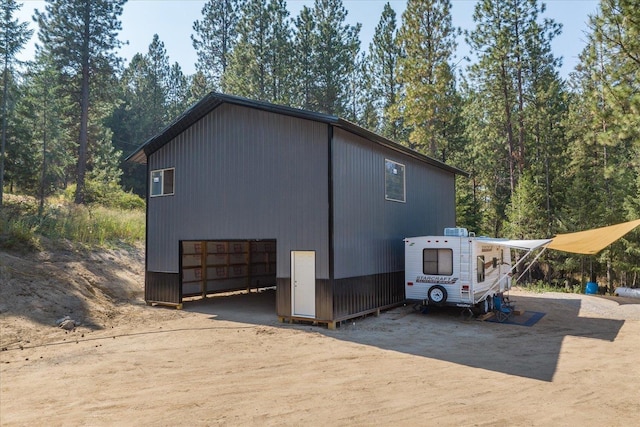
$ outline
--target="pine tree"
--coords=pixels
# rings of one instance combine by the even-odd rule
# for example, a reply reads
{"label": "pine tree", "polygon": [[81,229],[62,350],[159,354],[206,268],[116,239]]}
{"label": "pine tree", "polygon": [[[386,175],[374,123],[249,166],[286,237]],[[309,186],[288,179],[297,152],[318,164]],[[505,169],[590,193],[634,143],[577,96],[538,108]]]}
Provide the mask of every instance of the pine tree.
{"label": "pine tree", "polygon": [[505,130],[501,138],[508,151],[507,160],[509,167],[509,184],[511,194],[515,189],[518,178],[527,166],[527,147],[530,143],[530,131],[527,127],[525,110],[527,106],[527,100],[530,95],[536,69],[550,70],[559,67],[559,62],[551,55],[550,41],[559,34],[561,27],[551,19],[541,20],[539,16],[545,12],[545,7],[536,0],[484,0],[477,4],[474,13],[475,29],[467,33],[467,40],[473,51],[478,53],[478,62],[471,67],[471,78],[474,82],[477,90],[494,99],[491,115],[496,121],[495,125]]}
{"label": "pine tree", "polygon": [[470,179],[466,183],[470,186],[460,193],[466,198],[460,208],[465,210],[464,220],[459,221],[464,224],[469,224],[469,228],[480,234],[497,236],[501,235],[506,207],[509,202],[509,171],[507,163],[503,160],[506,156],[506,149],[502,146],[496,146],[494,142],[500,139],[501,129],[495,127],[487,112],[491,110],[491,99],[465,85],[464,90],[465,101],[462,115],[464,122],[464,138],[466,143],[455,160],[455,165],[472,174]]}
{"label": "pine tree", "polygon": [[205,75],[202,72],[198,71],[196,73],[188,78],[187,105],[191,105],[202,99],[209,92],[207,83]]}
{"label": "pine tree", "polygon": [[190,104],[189,99],[189,84],[188,79],[184,74],[179,64],[175,62],[170,69],[166,84],[167,84],[167,97],[166,101],[167,105],[167,116],[170,120],[175,118],[187,109]]}
{"label": "pine tree", "polygon": [[[467,41],[473,52],[479,52],[478,62],[471,66],[469,76],[474,85],[473,90],[483,94],[474,99],[483,104],[479,107],[487,117],[482,121],[490,121],[487,126],[481,127],[490,132],[494,129],[504,129],[499,133],[492,136],[497,146],[487,148],[492,155],[504,156],[508,167],[508,186],[509,192],[514,192],[516,183],[516,143],[514,133],[514,112],[515,98],[511,70],[512,33],[509,21],[508,9],[513,5],[508,4],[508,0],[500,0],[496,1],[484,0],[476,5],[474,13],[475,29],[466,33]],[[493,202],[505,206],[508,200],[502,200],[492,197]],[[474,134],[474,138],[487,138],[481,134]],[[496,182],[501,184],[501,179]]]}
{"label": "pine tree", "polygon": [[369,55],[370,73],[372,82],[371,95],[381,118],[381,122],[377,129],[382,135],[394,140],[399,140],[401,135],[400,130],[402,126],[400,117],[394,113],[400,90],[400,85],[396,74],[401,51],[396,40],[397,27],[396,20],[396,14],[387,1],[384,7],[381,17],[376,27],[372,42],[369,47]]}
{"label": "pine tree", "polygon": [[229,93],[280,104],[290,104],[292,89],[293,84],[289,68],[293,60],[292,54],[291,29],[285,2],[280,0],[250,0],[244,6],[238,28],[238,41],[230,58],[229,66],[223,80]]}
{"label": "pine tree", "polygon": [[[636,130],[627,128],[626,122],[633,108],[628,104],[632,97],[620,97],[621,94],[633,89],[637,84],[631,78],[628,82],[618,78],[618,70],[624,69],[626,60],[613,52],[613,47],[604,43],[598,32],[608,31],[599,21],[603,16],[594,18],[595,30],[581,56],[581,63],[574,75],[574,81],[580,94],[579,103],[573,106],[570,134],[571,139],[569,147],[572,160],[570,171],[576,178],[584,174],[584,189],[575,195],[594,192],[588,199],[573,200],[573,209],[583,209],[583,213],[571,215],[578,223],[596,226],[609,224],[623,219],[622,201],[634,178],[635,171],[631,167],[619,167],[627,162],[632,156]],[[592,204],[594,197],[600,197],[599,209],[590,209],[584,203]]]}
{"label": "pine tree", "polygon": [[[572,184],[566,193],[565,226],[568,230],[607,225],[635,218],[634,200],[638,198],[638,177],[640,173],[637,157],[638,152],[640,99],[639,92],[640,62],[638,58],[640,23],[638,19],[638,2],[626,0],[602,0],[598,14],[592,17],[590,24],[592,29],[587,46],[581,55],[581,63],[573,77],[578,102],[572,104],[571,116],[568,122],[570,141],[568,149],[572,160],[567,169],[567,176]],[[626,240],[602,252],[597,259],[604,268],[611,291],[615,282],[628,273],[638,275],[638,241]]]}
{"label": "pine tree", "polygon": [[268,40],[270,28],[269,13],[267,6],[267,0],[248,0],[241,10],[241,17],[237,25],[238,40],[233,52],[230,57],[228,67],[225,71],[222,81],[227,92],[233,94],[259,100],[268,100],[268,71],[269,57]]}
{"label": "pine tree", "polygon": [[9,75],[10,79],[8,90],[9,95],[20,93],[20,97],[11,99],[8,111],[11,111],[10,118],[7,122],[4,173],[3,185],[8,185],[12,192],[18,191],[24,194],[36,194],[38,180],[37,167],[37,147],[32,142],[32,133],[31,122],[28,115],[24,113],[23,101],[26,90],[22,77],[19,81],[13,74]]}
{"label": "pine tree", "polygon": [[531,18],[523,29],[520,77],[516,79],[519,88],[519,135],[521,150],[521,157],[526,159],[524,173],[528,173],[544,193],[544,210],[539,211],[539,217],[531,218],[531,223],[536,223],[540,227],[537,231],[538,236],[550,237],[555,234],[555,228],[563,201],[563,192],[564,180],[562,176],[567,167],[568,161],[566,154],[566,132],[563,124],[568,112],[566,88],[558,73],[562,61],[553,55],[551,44],[552,39],[560,34],[561,26],[549,20],[540,20],[538,13],[544,13],[545,9],[544,4],[538,9],[531,7]]}
{"label": "pine tree", "polygon": [[[603,161],[607,162],[604,171],[606,175],[610,209],[615,210],[620,199],[629,200],[638,195],[638,191],[634,184],[640,174],[640,163],[636,154],[640,149],[640,2],[636,0],[602,0],[599,14],[592,18],[593,36],[593,43],[600,45],[602,49],[600,68],[607,77],[603,78],[599,89],[601,102],[611,114],[607,117],[601,116],[603,126],[600,141],[603,146]],[[625,216],[629,219],[636,219],[627,211]],[[628,159],[633,159],[629,167],[619,165],[627,165]],[[613,213],[615,220],[623,219]]]}
{"label": "pine tree", "polygon": [[[373,105],[373,101],[370,96],[371,92],[371,80],[368,71],[368,65],[366,53],[362,52],[358,56],[353,58],[354,66],[348,77],[348,93],[345,113],[344,118],[350,121],[361,125],[366,128],[370,123],[364,123],[363,120],[368,113],[367,108]],[[373,123],[372,131],[376,131],[377,123]],[[372,121],[372,117],[367,117],[368,122]]]}
{"label": "pine tree", "polygon": [[530,160],[528,169],[535,180],[543,184],[545,212],[545,227],[539,230],[539,235],[549,237],[556,235],[556,226],[564,200],[564,190],[566,183],[563,175],[568,166],[569,160],[566,151],[567,143],[565,123],[569,109],[567,99],[568,95],[560,78],[554,73],[535,80],[531,91],[528,95],[528,105],[525,110],[526,116],[525,124],[530,135],[529,156]]}
{"label": "pine tree", "polygon": [[[504,236],[515,239],[535,239],[539,238],[547,227],[545,214],[545,200],[544,183],[539,182],[532,174],[530,170],[526,170],[518,181],[516,189],[505,212],[507,220],[505,225]],[[522,265],[517,269],[518,275],[523,271]],[[520,254],[516,254],[516,262],[519,260]],[[531,268],[528,273],[531,275]]]}
{"label": "pine tree", "polygon": [[293,83],[290,71],[291,64],[294,60],[292,37],[291,22],[285,0],[271,0],[267,8],[271,24],[268,32],[267,43],[269,54],[269,58],[268,99],[272,102],[280,104],[290,104],[293,88],[292,90]]}
{"label": "pine tree", "polygon": [[[163,43],[157,34],[153,37],[146,54],[135,54],[124,71],[121,80],[121,102],[114,110],[108,124],[114,135],[115,151],[128,153],[161,130],[167,123],[183,111],[188,101],[187,85],[186,80],[176,63],[173,67],[169,66],[170,61]],[[139,165],[120,161],[123,172],[122,183],[125,189],[131,190],[140,195],[144,195],[146,190],[146,171]]]}
{"label": "pine tree", "polygon": [[508,220],[504,232],[505,236],[516,239],[535,239],[541,236],[540,231],[546,229],[545,216],[541,214],[545,209],[545,202],[543,184],[535,180],[531,173],[526,172],[519,181],[515,192],[506,211],[506,215]]}
{"label": "pine tree", "polygon": [[455,38],[458,31],[453,27],[450,14],[451,4],[449,0],[410,0],[402,17],[402,24],[398,34],[398,41],[404,54],[398,61],[398,77],[403,86],[404,97],[399,101],[405,124],[409,129],[409,147],[438,158],[442,158],[447,149],[446,125],[452,119],[449,104],[448,92],[454,85],[453,67],[451,63],[456,46]]}
{"label": "pine tree", "polygon": [[372,67],[370,62],[370,58],[365,52],[361,52],[356,62],[356,66],[351,75],[351,95],[353,106],[354,122],[367,129],[373,132],[379,133],[380,129],[380,118],[378,109],[375,104],[377,100],[374,95],[374,90],[373,75],[371,72]]}
{"label": "pine tree", "polygon": [[198,71],[205,76],[211,88],[226,92],[222,79],[229,64],[229,59],[237,40],[236,28],[239,21],[241,4],[241,0],[209,0],[202,9],[203,18],[194,22],[193,27],[195,34],[191,35],[192,44],[197,53],[198,59],[196,66]]}
{"label": "pine tree", "polygon": [[7,133],[9,109],[9,90],[11,74],[15,72],[13,68],[16,55],[20,52],[31,37],[33,31],[28,29],[27,23],[22,23],[14,18],[15,13],[22,7],[13,0],[0,0],[0,56],[2,59],[3,86],[2,95],[2,125],[0,147],[0,208],[2,207],[3,201],[4,178],[5,162],[5,153],[7,141]]}
{"label": "pine tree", "polygon": [[59,85],[58,73],[51,58],[39,50],[34,61],[30,64],[25,77],[24,94],[21,98],[18,106],[19,112],[26,120],[30,129],[30,137],[23,142],[37,148],[38,154],[28,169],[39,182],[37,193],[40,204],[40,213],[43,209],[45,198],[60,188],[64,188],[72,175],[75,161],[74,151],[76,150],[70,131],[72,127],[68,112],[73,108],[73,101],[64,92]]}
{"label": "pine tree", "polygon": [[95,0],[90,2],[79,0],[48,0],[44,12],[36,11],[35,15],[40,28],[39,37],[44,49],[49,52],[55,60],[61,76],[67,80],[67,87],[71,92],[79,95],[77,100],[79,105],[78,122],[78,154],[75,201],[79,204],[84,203],[86,170],[88,161],[90,102],[100,96],[111,95],[110,90],[91,91],[100,79],[100,84],[108,87],[112,80],[113,73],[119,62],[114,50],[122,44],[116,37],[121,27],[120,17],[126,0]]}
{"label": "pine tree", "polygon": [[170,68],[169,61],[164,44],[159,38],[158,34],[154,34],[151,44],[149,46],[148,51],[141,63],[144,82],[146,86],[145,103],[143,106],[148,112],[148,117],[151,121],[150,126],[154,132],[162,128],[166,122],[170,119],[167,114],[166,108],[168,92],[168,81],[170,73]]}
{"label": "pine tree", "polygon": [[473,93],[474,110],[478,113],[474,122],[470,122],[467,133],[470,143],[484,148],[481,152],[490,157],[477,159],[484,167],[501,171],[501,176],[485,176],[480,180],[485,190],[491,190],[486,198],[491,205],[489,210],[495,215],[492,220],[496,231],[502,228],[505,210],[517,187],[518,180],[526,171],[536,183],[544,183],[546,208],[543,213],[545,226],[539,234],[549,235],[558,216],[560,197],[555,196],[554,188],[561,188],[562,172],[566,159],[564,153],[565,139],[562,124],[566,108],[564,87],[557,73],[560,63],[551,52],[551,41],[560,33],[561,27],[552,20],[540,18],[546,8],[536,0],[483,0],[477,4],[474,12],[475,28],[466,34],[467,40],[479,60],[469,68],[469,90]]}
{"label": "pine tree", "polygon": [[314,56],[317,42],[316,37],[316,25],[313,16],[312,10],[304,5],[295,21],[295,26],[293,40],[293,44],[296,55],[296,61],[292,64],[293,72],[293,81],[292,86],[293,94],[291,102],[292,106],[308,110],[316,110],[318,105],[315,105],[313,96],[315,81],[313,68],[314,64]]}
{"label": "pine tree", "polygon": [[345,23],[347,12],[343,5],[341,0],[315,0],[312,12],[315,21],[314,52],[314,59],[312,65],[314,83],[311,93],[311,104],[317,111],[340,116],[344,115],[347,109],[348,85],[348,77],[355,66],[354,59],[360,47],[359,34],[361,25],[352,26]]}

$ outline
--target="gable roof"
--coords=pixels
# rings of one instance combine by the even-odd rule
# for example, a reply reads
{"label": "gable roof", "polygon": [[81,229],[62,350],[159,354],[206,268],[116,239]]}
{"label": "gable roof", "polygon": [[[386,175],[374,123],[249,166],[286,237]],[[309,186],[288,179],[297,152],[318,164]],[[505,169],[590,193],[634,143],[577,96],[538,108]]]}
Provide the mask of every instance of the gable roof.
{"label": "gable roof", "polygon": [[236,96],[211,92],[179,116],[156,135],[146,141],[124,160],[144,164],[149,156],[172,140],[199,120],[219,106],[224,103],[252,108],[265,111],[328,124],[344,130],[386,147],[458,175],[469,176],[466,172],[440,161],[424,155],[336,116],[253,100]]}

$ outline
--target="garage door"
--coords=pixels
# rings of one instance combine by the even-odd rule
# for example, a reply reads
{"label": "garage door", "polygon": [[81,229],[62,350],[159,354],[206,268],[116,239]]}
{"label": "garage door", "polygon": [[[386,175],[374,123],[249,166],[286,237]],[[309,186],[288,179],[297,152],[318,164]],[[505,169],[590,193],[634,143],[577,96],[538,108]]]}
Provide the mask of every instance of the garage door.
{"label": "garage door", "polygon": [[180,250],[181,262],[180,270],[181,276],[182,296],[186,297],[238,290],[276,286],[276,240],[199,240],[197,241],[182,241]]}

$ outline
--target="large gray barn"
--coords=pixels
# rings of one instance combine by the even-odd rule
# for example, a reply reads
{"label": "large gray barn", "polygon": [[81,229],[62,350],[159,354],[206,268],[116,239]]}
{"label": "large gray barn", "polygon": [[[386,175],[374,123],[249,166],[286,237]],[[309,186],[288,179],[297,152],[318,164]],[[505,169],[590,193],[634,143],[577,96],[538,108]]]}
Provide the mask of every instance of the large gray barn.
{"label": "large gray barn", "polygon": [[415,152],[335,116],[310,112],[212,92],[184,113],[160,133],[146,142],[128,159],[147,164],[148,180],[145,299],[150,303],[181,305],[185,297],[246,288],[276,286],[276,311],[279,318],[314,320],[334,327],[336,323],[404,302],[404,237],[441,233],[444,227],[455,226],[455,176],[464,172]]}

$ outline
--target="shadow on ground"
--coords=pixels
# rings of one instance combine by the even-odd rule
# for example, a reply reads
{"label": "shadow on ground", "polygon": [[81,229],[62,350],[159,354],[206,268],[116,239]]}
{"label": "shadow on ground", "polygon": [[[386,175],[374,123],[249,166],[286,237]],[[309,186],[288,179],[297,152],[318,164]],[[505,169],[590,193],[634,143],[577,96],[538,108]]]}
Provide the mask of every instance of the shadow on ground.
{"label": "shadow on ground", "polygon": [[640,298],[624,297],[617,296],[601,295],[594,295],[590,297],[604,299],[614,301],[620,305],[640,305]]}
{"label": "shadow on ground", "polygon": [[543,381],[551,381],[556,371],[563,341],[568,336],[587,338],[613,342],[625,321],[605,318],[591,318],[580,315],[581,299],[561,299],[530,296],[517,296],[516,308],[546,313],[544,317],[532,327],[485,322],[463,316],[459,309],[430,309],[427,315],[414,311],[412,307],[402,306],[384,312],[378,317],[370,316],[345,322],[335,331],[309,324],[279,324],[275,311],[275,290],[260,292],[240,293],[187,302],[184,310],[211,315],[211,319],[287,328],[297,328],[321,333],[332,338],[403,353]]}

